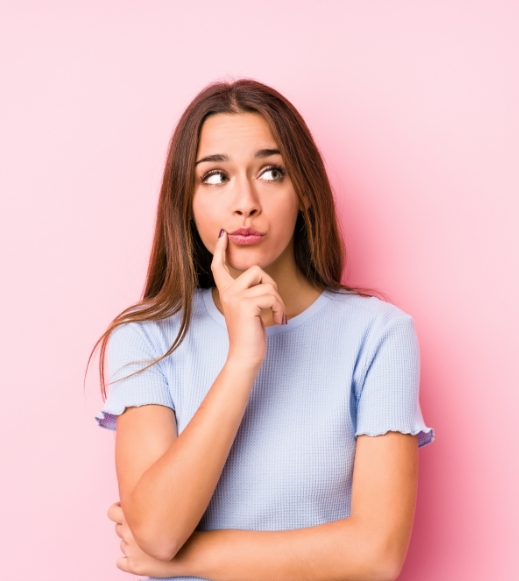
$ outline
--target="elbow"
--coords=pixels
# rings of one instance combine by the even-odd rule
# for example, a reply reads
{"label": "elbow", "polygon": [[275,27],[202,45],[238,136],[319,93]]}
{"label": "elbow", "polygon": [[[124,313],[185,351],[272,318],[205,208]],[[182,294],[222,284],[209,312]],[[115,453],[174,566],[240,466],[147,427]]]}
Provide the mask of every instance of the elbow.
{"label": "elbow", "polygon": [[177,550],[165,544],[161,544],[157,542],[149,542],[143,541],[137,543],[144,552],[155,559],[165,562],[171,561],[175,557]]}
{"label": "elbow", "polygon": [[148,527],[138,527],[133,532],[134,538],[139,547],[148,555],[158,560],[166,562],[170,561],[174,558],[185,542],[185,540],[178,539],[173,536],[169,536],[151,529]]}
{"label": "elbow", "polygon": [[402,555],[401,553],[394,550],[389,550],[386,548],[381,548],[383,549],[374,550],[369,560],[368,573],[365,581],[393,581],[397,580],[401,573],[405,558],[405,554]]}
{"label": "elbow", "polygon": [[369,561],[363,569],[365,574],[359,577],[359,581],[362,577],[362,581],[393,581],[397,580],[401,572],[401,568],[398,564],[390,562],[384,562],[380,560],[378,561]]}
{"label": "elbow", "polygon": [[158,560],[166,562],[171,561],[182,547],[190,535],[176,527],[168,527],[163,518],[153,518],[148,514],[136,511],[134,506],[126,510],[126,519],[135,541],[142,551],[148,555]]}
{"label": "elbow", "polygon": [[397,564],[393,563],[386,563],[380,566],[375,576],[370,577],[370,581],[396,581],[400,575],[402,567]]}
{"label": "elbow", "polygon": [[135,536],[135,539],[140,548],[148,555],[158,560],[166,562],[171,561],[176,556],[182,545],[163,538],[152,537],[140,535],[139,537]]}

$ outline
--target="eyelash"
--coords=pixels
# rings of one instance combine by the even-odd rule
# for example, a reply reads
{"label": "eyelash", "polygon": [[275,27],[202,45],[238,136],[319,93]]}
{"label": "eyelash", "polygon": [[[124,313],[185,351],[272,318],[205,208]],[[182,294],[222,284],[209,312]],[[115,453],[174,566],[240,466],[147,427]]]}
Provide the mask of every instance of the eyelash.
{"label": "eyelash", "polygon": [[[263,169],[261,175],[268,171],[276,170],[281,174],[281,178],[276,180],[267,180],[270,181],[282,182],[286,175],[286,172],[284,168],[278,165],[272,165]],[[222,174],[227,175],[223,170],[213,169],[204,174],[200,179],[201,182],[204,183],[206,179],[212,175]],[[211,185],[216,185],[215,183]],[[217,184],[220,185],[222,184]]]}

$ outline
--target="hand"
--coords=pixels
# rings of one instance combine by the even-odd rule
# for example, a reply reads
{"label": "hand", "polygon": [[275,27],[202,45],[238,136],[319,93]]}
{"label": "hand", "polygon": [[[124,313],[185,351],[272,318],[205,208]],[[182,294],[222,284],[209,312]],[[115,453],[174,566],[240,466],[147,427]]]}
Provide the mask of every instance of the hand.
{"label": "hand", "polygon": [[119,558],[116,562],[116,565],[120,570],[137,575],[144,575],[152,577],[169,577],[182,574],[176,570],[174,560],[167,562],[158,560],[146,554],[137,544],[123,514],[120,502],[117,502],[110,506],[107,514],[109,519],[116,523],[115,528],[116,534],[121,540],[120,546],[124,556]]}
{"label": "hand", "polygon": [[218,291],[229,334],[229,358],[236,359],[241,363],[246,362],[259,367],[266,356],[266,336],[265,329],[261,316],[262,309],[271,309],[275,323],[282,324],[286,322],[285,306],[279,294],[276,282],[258,266],[252,266],[235,279],[231,275],[226,262],[226,251],[228,240],[228,234],[224,231],[216,244],[211,268]]}

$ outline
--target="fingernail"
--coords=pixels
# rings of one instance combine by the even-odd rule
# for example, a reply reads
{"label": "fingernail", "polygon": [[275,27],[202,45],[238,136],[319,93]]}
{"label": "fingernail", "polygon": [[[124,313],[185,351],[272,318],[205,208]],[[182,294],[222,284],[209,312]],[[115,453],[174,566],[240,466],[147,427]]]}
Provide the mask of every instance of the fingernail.
{"label": "fingernail", "polygon": [[219,238],[223,235],[224,231],[224,229],[221,229],[218,237]]}

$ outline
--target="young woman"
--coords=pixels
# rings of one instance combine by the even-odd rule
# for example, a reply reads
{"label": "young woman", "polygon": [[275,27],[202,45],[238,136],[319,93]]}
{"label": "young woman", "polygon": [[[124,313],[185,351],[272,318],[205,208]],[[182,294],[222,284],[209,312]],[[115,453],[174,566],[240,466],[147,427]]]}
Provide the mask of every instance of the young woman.
{"label": "young woman", "polygon": [[184,112],[171,141],[161,192],[153,247],[143,299],[119,315],[101,339],[100,379],[104,390],[103,360],[107,349],[110,393],[97,419],[100,426],[116,430],[116,467],[121,500],[110,507],[107,515],[115,523],[124,556],[116,562],[121,570],[150,577],[222,581],[355,580],[385,581],[397,579],[406,555],[414,517],[418,468],[417,448],[433,441],[433,430],[424,425],[418,398],[419,354],[412,319],[396,307],[341,284],[344,256],[330,186],[320,154],[303,119],[289,102],[275,90],[252,80],[213,84],[201,92]]}

